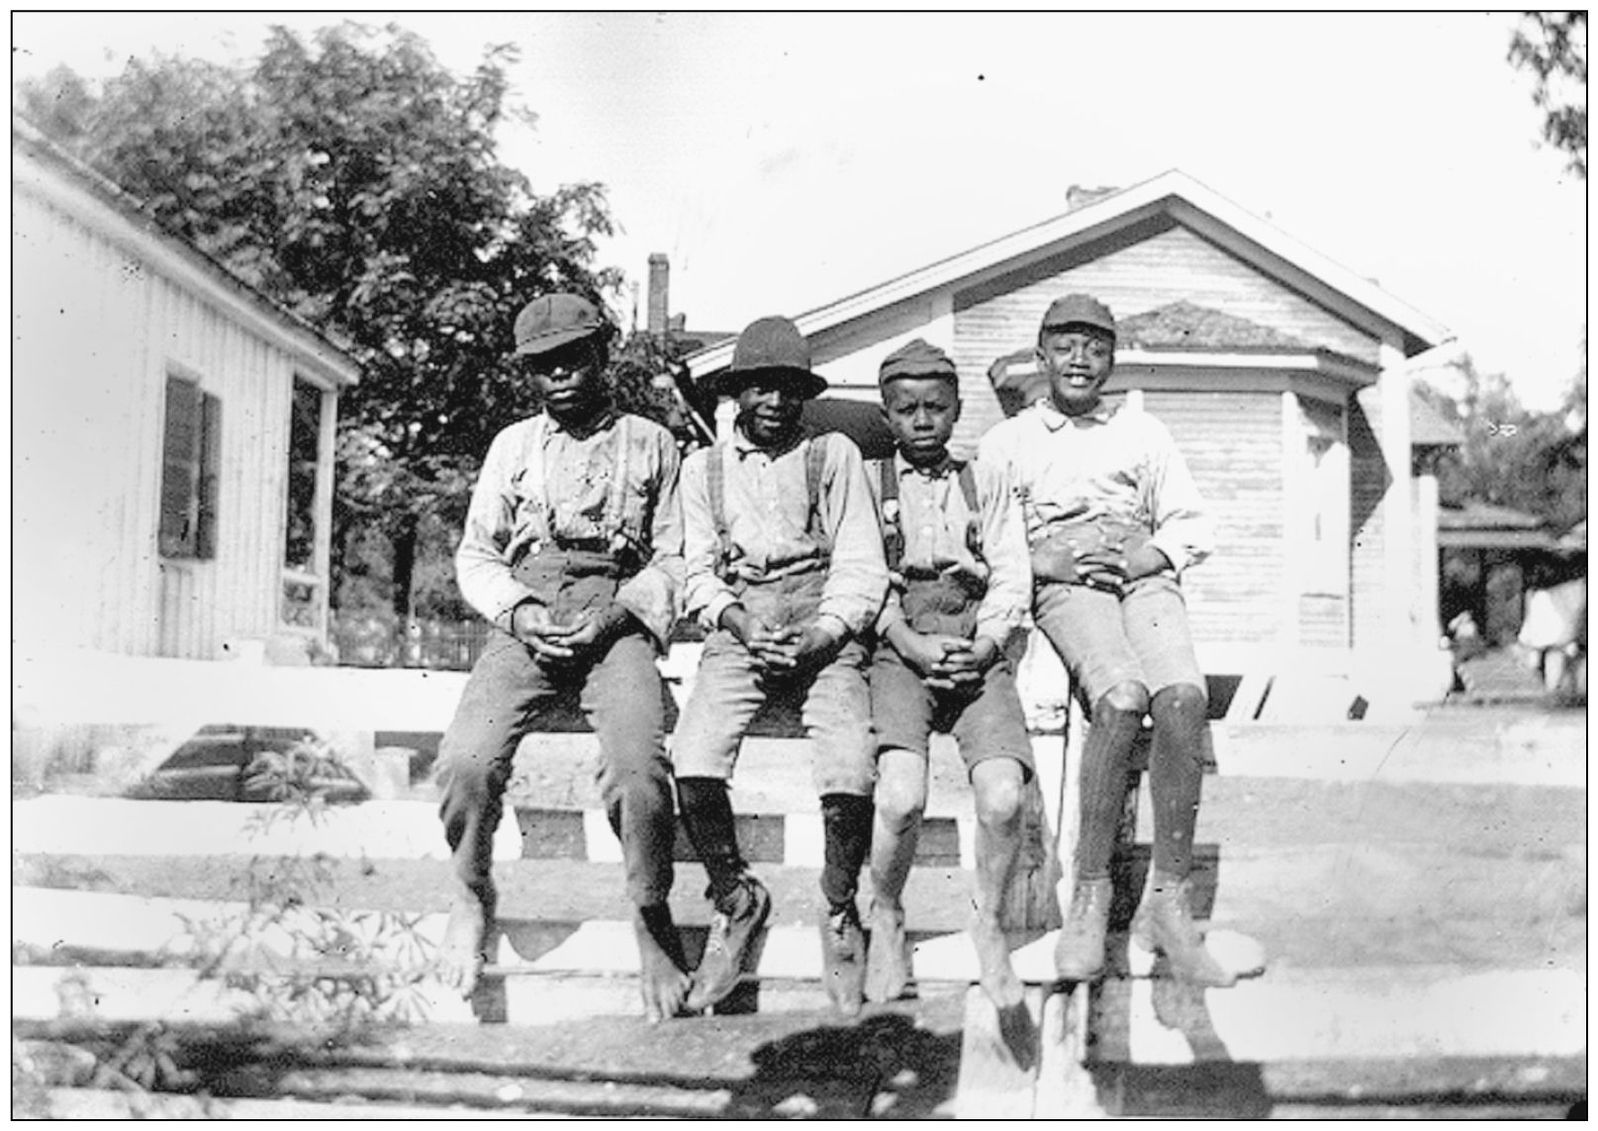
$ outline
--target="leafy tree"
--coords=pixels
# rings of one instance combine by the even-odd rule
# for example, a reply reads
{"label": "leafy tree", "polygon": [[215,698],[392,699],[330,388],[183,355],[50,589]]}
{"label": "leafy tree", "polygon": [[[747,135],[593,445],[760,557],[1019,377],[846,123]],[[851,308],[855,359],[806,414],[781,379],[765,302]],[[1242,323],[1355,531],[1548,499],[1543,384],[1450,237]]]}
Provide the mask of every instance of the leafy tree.
{"label": "leafy tree", "polygon": [[[497,428],[534,410],[530,390],[506,362],[514,316],[529,297],[561,288],[599,299],[620,287],[620,273],[594,267],[595,240],[613,231],[603,186],[583,182],[536,195],[525,175],[498,162],[494,130],[508,116],[531,117],[507,102],[512,46],[489,48],[473,73],[458,78],[437,62],[422,39],[395,26],[374,29],[347,23],[302,38],[284,28],[273,29],[257,62],[239,68],[172,56],[133,61],[99,91],[65,69],[18,88],[18,106],[43,129],[142,201],[151,215],[242,279],[348,347],[361,364],[362,381],[341,400],[340,463],[335,505],[335,573],[362,572],[388,591],[400,618],[411,611],[413,575],[422,520],[459,520],[477,464]],[[375,526],[391,549],[390,569],[373,569],[370,533]],[[364,587],[339,585],[346,597]],[[346,551],[367,546],[353,562]]]}
{"label": "leafy tree", "polygon": [[1481,374],[1467,357],[1459,368],[1463,389],[1455,396],[1423,384],[1417,386],[1421,395],[1460,427],[1465,439],[1460,448],[1445,455],[1438,466],[1439,496],[1445,504],[1458,505],[1477,500],[1539,515],[1560,533],[1586,517],[1586,426],[1584,416],[1571,410],[1585,404],[1585,373],[1579,375],[1568,393],[1563,412],[1535,413],[1525,409],[1501,374]]}
{"label": "leafy tree", "polygon": [[1535,76],[1534,103],[1545,112],[1543,131],[1545,141],[1568,154],[1569,168],[1584,180],[1587,170],[1587,11],[1525,12],[1510,42],[1508,61],[1518,69],[1529,69]]}

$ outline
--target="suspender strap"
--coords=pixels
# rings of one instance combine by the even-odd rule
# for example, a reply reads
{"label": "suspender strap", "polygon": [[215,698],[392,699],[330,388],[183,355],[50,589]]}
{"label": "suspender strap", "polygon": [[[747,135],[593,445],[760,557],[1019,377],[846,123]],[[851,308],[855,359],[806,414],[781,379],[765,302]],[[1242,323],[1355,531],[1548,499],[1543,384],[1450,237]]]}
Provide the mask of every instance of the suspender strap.
{"label": "suspender strap", "polygon": [[732,547],[726,512],[725,493],[725,462],[727,445],[722,441],[716,441],[711,445],[707,458],[707,487],[712,518],[718,544],[716,568],[717,575],[724,577],[732,556]]}
{"label": "suspender strap", "polygon": [[980,508],[973,467],[970,462],[962,462],[959,467],[958,480],[968,509],[968,519],[966,533],[966,544],[968,549],[978,561],[983,561],[980,521]]}
{"label": "suspender strap", "polygon": [[641,532],[629,528],[624,506],[629,480],[629,462],[631,455],[632,415],[623,413],[618,416],[614,434],[615,453],[611,481],[609,485],[601,528],[621,535],[626,545],[633,546],[638,542]]}
{"label": "suspender strap", "polygon": [[822,479],[827,451],[824,434],[806,438],[807,449],[805,459],[808,506],[806,533],[817,540],[824,554],[830,555],[830,540],[819,520]]}
{"label": "suspender strap", "polygon": [[890,574],[898,574],[902,562],[905,546],[900,506],[898,477],[895,460],[891,457],[875,461],[878,468],[882,508],[884,547],[887,568]]}

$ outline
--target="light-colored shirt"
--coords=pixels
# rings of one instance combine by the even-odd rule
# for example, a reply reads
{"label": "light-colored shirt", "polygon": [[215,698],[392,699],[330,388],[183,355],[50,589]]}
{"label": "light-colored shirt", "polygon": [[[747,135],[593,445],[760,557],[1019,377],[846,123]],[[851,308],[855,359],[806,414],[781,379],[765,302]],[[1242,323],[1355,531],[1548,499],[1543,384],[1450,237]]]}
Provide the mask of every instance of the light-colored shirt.
{"label": "light-colored shirt", "polygon": [[669,431],[642,417],[616,414],[608,424],[583,438],[566,431],[550,416],[542,414],[505,427],[492,442],[473,490],[462,539],[455,556],[458,584],[465,599],[482,615],[505,628],[516,604],[546,599],[514,578],[513,564],[545,547],[575,541],[604,543],[611,553],[629,552],[644,568],[620,584],[615,600],[638,618],[664,650],[682,587],[682,522],[679,495],[680,459]]}
{"label": "light-colored shirt", "polygon": [[[959,483],[958,464],[949,461],[933,471],[918,469],[896,454],[893,458],[894,473],[898,476],[899,525],[905,543],[899,571],[933,572],[953,578],[970,577],[987,586],[977,610],[974,636],[988,636],[1002,649],[1021,626],[1031,601],[1031,571],[1024,521],[1005,469],[976,460],[971,463],[979,512],[973,517]],[[900,585],[893,583],[876,626],[880,634],[904,619]],[[979,535],[981,556],[974,555],[967,542],[967,531],[974,517]],[[880,475],[867,477],[880,514],[883,508]]]}
{"label": "light-colored shirt", "polygon": [[[692,453],[683,464],[683,489],[685,577],[684,604],[687,615],[697,615],[707,628],[717,628],[722,613],[739,599],[732,580],[757,583],[827,569],[816,622],[836,636],[861,633],[877,617],[887,588],[887,573],[876,515],[858,448],[844,435],[825,432],[777,454],[755,445],[738,429],[730,440]],[[708,469],[711,458],[722,458],[726,530],[731,552],[722,577],[717,571],[721,545],[709,498]],[[812,529],[805,453],[810,442],[825,446],[817,499],[819,535]]]}
{"label": "light-colored shirt", "polygon": [[1107,519],[1134,524],[1150,532],[1150,543],[1162,551],[1179,573],[1207,557],[1214,547],[1213,527],[1189,470],[1166,427],[1150,414],[1124,405],[1077,417],[1066,416],[1047,401],[1040,401],[990,429],[979,441],[980,460],[1005,466],[1021,503],[1030,544],[1037,545],[1056,527],[1068,521]]}

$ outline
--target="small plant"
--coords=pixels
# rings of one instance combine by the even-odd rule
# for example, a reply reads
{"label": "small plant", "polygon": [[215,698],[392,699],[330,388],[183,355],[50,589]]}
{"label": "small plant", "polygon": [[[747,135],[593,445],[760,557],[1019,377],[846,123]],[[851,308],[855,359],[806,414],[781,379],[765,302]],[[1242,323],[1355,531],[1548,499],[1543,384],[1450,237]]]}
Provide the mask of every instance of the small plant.
{"label": "small plant", "polygon": [[[200,976],[247,994],[254,1002],[245,1019],[308,1026],[325,1046],[352,1044],[383,1024],[416,1022],[425,1018],[425,999],[420,989],[431,968],[433,944],[418,931],[419,916],[346,910],[321,906],[333,885],[332,861],[323,853],[308,855],[252,857],[245,875],[245,907],[232,916],[202,920],[185,918],[188,938],[200,960]],[[327,785],[339,777],[339,761],[327,745],[310,736],[284,751],[258,751],[246,772],[249,789],[277,803],[253,816],[247,827],[257,836],[284,821],[319,824],[328,816]]]}

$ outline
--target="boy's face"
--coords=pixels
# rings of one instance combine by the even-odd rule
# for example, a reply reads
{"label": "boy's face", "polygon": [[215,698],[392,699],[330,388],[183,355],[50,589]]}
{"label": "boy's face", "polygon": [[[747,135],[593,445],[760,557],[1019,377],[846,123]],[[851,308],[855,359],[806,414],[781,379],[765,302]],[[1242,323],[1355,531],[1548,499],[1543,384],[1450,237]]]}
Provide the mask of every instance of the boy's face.
{"label": "boy's face", "polygon": [[551,414],[557,418],[581,420],[600,410],[607,401],[607,391],[603,378],[603,360],[598,350],[590,340],[580,340],[549,352],[523,358],[522,363],[543,403]]}
{"label": "boy's face", "polygon": [[1067,415],[1080,415],[1094,411],[1099,406],[1101,390],[1112,374],[1114,366],[1114,338],[1100,330],[1078,326],[1046,330],[1041,337],[1038,349],[1039,361],[1050,378],[1054,406]]}
{"label": "boy's face", "polygon": [[919,465],[937,463],[944,458],[961,406],[956,387],[952,381],[935,377],[914,377],[891,380],[883,390],[884,414],[900,450],[911,463]]}
{"label": "boy's face", "polygon": [[737,392],[738,415],[743,429],[750,440],[760,447],[773,446],[791,437],[798,430],[804,399],[793,381],[783,376],[755,374]]}

